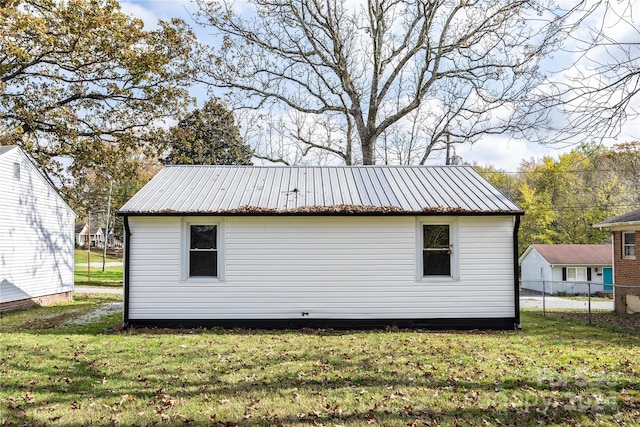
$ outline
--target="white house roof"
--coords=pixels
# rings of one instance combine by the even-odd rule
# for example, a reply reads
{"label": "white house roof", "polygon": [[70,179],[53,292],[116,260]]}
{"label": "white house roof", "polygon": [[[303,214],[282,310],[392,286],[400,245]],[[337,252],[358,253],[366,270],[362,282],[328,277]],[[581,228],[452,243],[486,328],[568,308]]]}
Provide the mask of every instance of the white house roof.
{"label": "white house roof", "polygon": [[238,214],[415,214],[496,214],[500,213],[521,214],[522,210],[477,173],[471,166],[366,166],[332,167],[215,166],[170,165],[162,170],[120,209],[121,215]]}

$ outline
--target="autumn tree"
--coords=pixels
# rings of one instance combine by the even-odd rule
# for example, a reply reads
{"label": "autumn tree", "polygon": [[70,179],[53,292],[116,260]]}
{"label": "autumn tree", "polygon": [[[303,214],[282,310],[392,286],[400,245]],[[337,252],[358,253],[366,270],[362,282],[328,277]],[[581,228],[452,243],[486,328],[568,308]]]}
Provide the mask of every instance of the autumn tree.
{"label": "autumn tree", "polygon": [[[529,208],[531,214],[529,219],[538,225],[532,229],[531,239],[536,243],[570,243],[574,244],[597,243],[605,241],[609,235],[591,226],[607,218],[610,205],[616,202],[612,199],[619,191],[614,174],[610,176],[605,172],[597,170],[592,160],[579,150],[574,150],[569,153],[561,155],[557,160],[547,156],[536,162],[525,162],[520,170],[523,176],[522,193],[527,199],[524,209]],[[526,228],[527,218],[522,220]],[[540,241],[543,235],[546,241]]]}
{"label": "autumn tree", "polygon": [[[107,215],[110,216],[110,226],[118,237],[122,238],[123,229],[122,218],[114,214],[122,206],[156,174],[163,166],[156,157],[148,157],[140,149],[137,152],[131,153],[129,158],[122,158],[115,164],[107,163],[78,171],[83,175],[77,177],[76,182],[67,196],[68,201],[74,209],[78,217],[78,221],[85,221],[91,215],[92,221],[101,226],[105,226]],[[108,202],[111,198],[111,208],[108,212]]]}
{"label": "autumn tree", "polygon": [[583,144],[577,148],[556,158],[549,156],[522,162],[517,172],[508,173],[491,167],[476,167],[477,170],[525,211],[521,224],[519,249],[521,253],[532,243],[572,243],[576,244],[601,243],[608,241],[609,234],[593,227],[596,223],[640,207],[637,188],[640,181],[640,169],[634,169],[635,165],[640,165],[640,151],[633,142],[608,149],[598,144]]}
{"label": "autumn tree", "polygon": [[2,3],[0,7],[0,131],[0,144],[18,144],[33,156],[44,170],[64,185],[82,188],[98,176],[111,180],[131,172],[134,178],[142,157],[154,159],[161,150],[163,138],[162,121],[184,112],[191,103],[187,90],[193,76],[189,61],[197,48],[196,38],[183,21],[159,22],[158,28],[150,31],[144,30],[142,21],[125,15],[116,0],[16,0]]}
{"label": "autumn tree", "polygon": [[396,146],[387,145],[387,160],[421,164],[447,140],[451,143],[471,143],[486,134],[508,132],[523,133],[532,125],[513,114],[542,78],[537,65],[558,40],[561,17],[553,14],[542,2],[502,0],[487,2],[475,0],[369,0],[365,2],[293,0],[254,0],[237,9],[232,2],[199,0],[200,21],[221,36],[221,47],[212,51],[203,74],[212,86],[225,89],[232,107],[243,107],[259,116],[263,124],[273,126],[252,143],[259,156],[286,162],[299,161],[311,153],[328,153],[346,164],[375,164],[385,149],[380,142],[381,135]]}
{"label": "autumn tree", "polygon": [[515,203],[519,204],[521,199],[520,188],[521,180],[520,175],[516,173],[503,171],[493,166],[487,166],[473,165],[474,169],[484,177],[503,194]]}
{"label": "autumn tree", "polygon": [[170,152],[163,162],[171,164],[202,164],[235,165],[251,165],[252,151],[250,147],[244,143],[232,112],[220,103],[214,100],[209,100],[202,107],[191,112],[169,131],[169,146]]}
{"label": "autumn tree", "polygon": [[629,207],[637,206],[640,207],[640,141],[633,141],[614,145],[614,148],[603,153],[600,160],[603,168],[615,170],[623,184],[629,189],[628,196],[628,201]]}

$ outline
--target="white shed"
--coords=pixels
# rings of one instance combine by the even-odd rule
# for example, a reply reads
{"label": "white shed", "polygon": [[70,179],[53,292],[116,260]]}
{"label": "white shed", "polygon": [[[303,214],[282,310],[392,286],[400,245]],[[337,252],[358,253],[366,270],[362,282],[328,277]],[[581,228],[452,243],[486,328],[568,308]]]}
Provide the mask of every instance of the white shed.
{"label": "white shed", "polygon": [[167,166],[120,209],[125,228],[124,324],[135,326],[189,326],[238,325],[267,327],[399,325],[426,328],[488,328],[511,329],[519,325],[517,258],[517,231],[522,211],[470,167],[383,166],[329,167]]}
{"label": "white shed", "polygon": [[604,291],[612,291],[613,276],[612,271],[612,255],[611,244],[534,244],[529,246],[520,258],[522,284],[522,288],[553,294],[561,293],[568,294],[579,294],[594,293]]}
{"label": "white shed", "polygon": [[0,211],[2,215],[0,223],[0,311],[28,307],[35,304],[44,305],[71,299],[74,281],[74,231],[75,213],[61,197],[56,189],[25,153],[18,146],[1,146],[0,151],[0,186],[2,193],[0,200]]}

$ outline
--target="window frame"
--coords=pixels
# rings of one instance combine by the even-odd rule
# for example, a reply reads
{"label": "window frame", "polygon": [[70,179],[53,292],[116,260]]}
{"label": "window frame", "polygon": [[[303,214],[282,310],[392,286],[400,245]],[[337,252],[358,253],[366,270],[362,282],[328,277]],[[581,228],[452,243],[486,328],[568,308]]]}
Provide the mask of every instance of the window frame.
{"label": "window frame", "polygon": [[[636,230],[632,230],[628,231],[621,231],[622,259],[636,259],[637,252],[636,239]],[[632,243],[626,243],[625,235],[633,235]],[[627,254],[625,250],[629,248],[633,248],[632,254]]]}
{"label": "window frame", "polygon": [[[421,218],[417,220],[416,231],[416,278],[418,282],[439,282],[448,281],[455,282],[460,281],[459,250],[460,250],[459,239],[459,226],[457,218],[448,218]],[[445,225],[449,226],[449,246],[451,251],[450,258],[450,275],[433,275],[425,276],[423,262],[424,240],[424,227],[429,225]]]}
{"label": "window frame", "polygon": [[12,171],[13,179],[16,181],[20,181],[21,179],[21,164],[18,162],[14,162],[13,165],[13,173]]}
{"label": "window frame", "polygon": [[[587,267],[566,267],[566,282],[584,282],[588,281]],[[580,279],[578,273],[578,271],[583,272],[584,279]],[[570,271],[574,271],[574,277],[572,280],[570,277],[571,274]]]}
{"label": "window frame", "polygon": [[[187,217],[182,220],[180,270],[181,282],[186,283],[217,283],[224,282],[225,273],[224,268],[224,221],[209,217]],[[191,249],[190,245],[191,233],[191,226],[216,226],[217,276],[190,276],[190,257]]]}

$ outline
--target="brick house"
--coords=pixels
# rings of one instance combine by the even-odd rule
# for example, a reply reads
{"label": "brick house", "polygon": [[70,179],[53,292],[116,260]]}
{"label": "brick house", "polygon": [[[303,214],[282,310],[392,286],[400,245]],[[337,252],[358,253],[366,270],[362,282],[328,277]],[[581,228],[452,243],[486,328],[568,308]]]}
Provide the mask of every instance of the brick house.
{"label": "brick house", "polygon": [[640,246],[640,209],[638,209],[597,224],[593,227],[610,229],[612,233],[614,282],[615,286],[615,313],[640,313],[640,255],[637,250]]}

